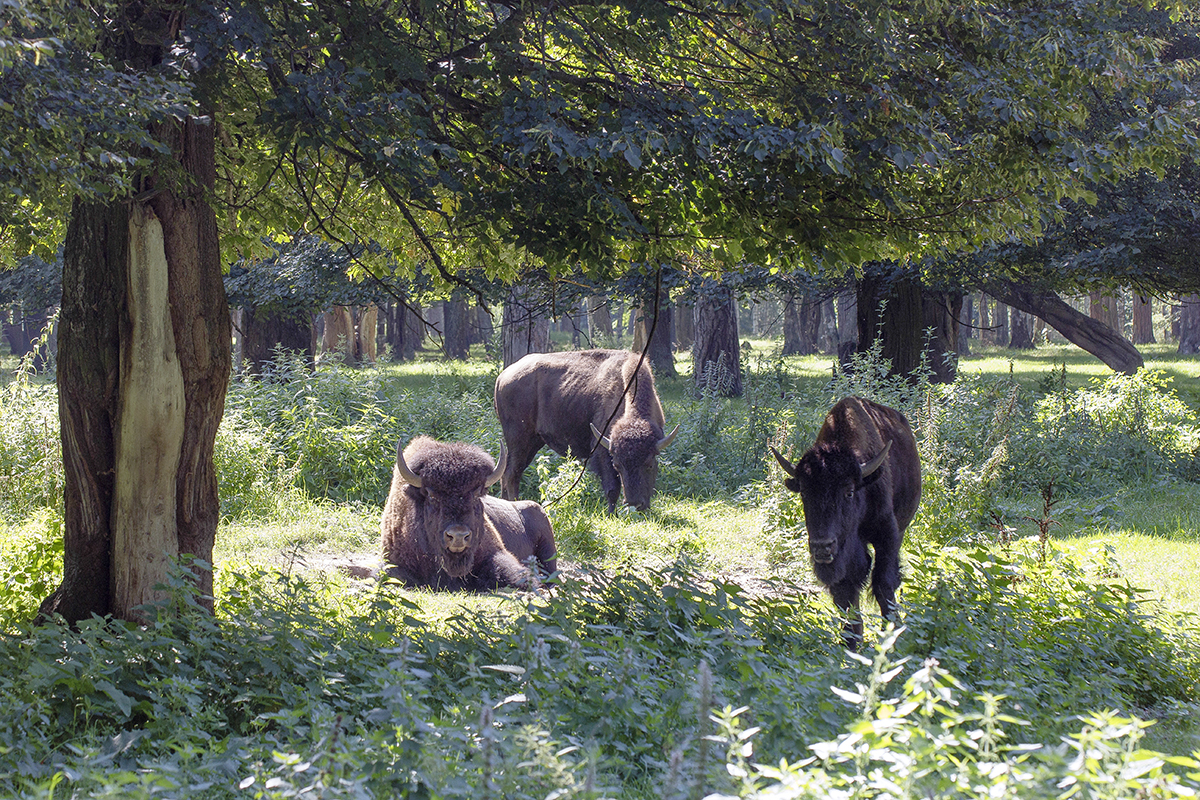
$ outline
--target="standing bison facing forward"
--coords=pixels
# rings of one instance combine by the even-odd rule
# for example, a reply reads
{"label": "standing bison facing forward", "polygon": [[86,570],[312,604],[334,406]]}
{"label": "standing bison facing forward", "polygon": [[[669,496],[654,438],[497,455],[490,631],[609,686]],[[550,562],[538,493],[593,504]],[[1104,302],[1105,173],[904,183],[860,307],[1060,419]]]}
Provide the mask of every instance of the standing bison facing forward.
{"label": "standing bison facing forward", "polygon": [[664,416],[649,365],[630,351],[597,349],[581,351],[529,354],[505,369],[496,379],[494,405],[511,455],[502,482],[502,497],[516,499],[521,476],[543,444],[561,455],[585,460],[598,476],[611,513],[622,493],[626,503],[642,510],[649,508],[658,470],[657,455],[671,443],[678,428],[664,435]]}
{"label": "standing bison facing forward", "polygon": [[[858,609],[860,592],[870,573],[872,590],[884,617],[893,618],[896,611],[895,592],[900,582],[899,556],[904,530],[916,514],[921,492],[920,465],[915,440],[905,416],[895,409],[854,396],[837,402],[827,415],[812,447],[794,465],[772,447],[772,452],[788,476],[785,487],[801,495],[815,576],[829,589],[836,606],[848,615],[844,635],[852,650],[863,635]],[[868,545],[875,550],[874,571]]]}
{"label": "standing bison facing forward", "polygon": [[409,586],[453,590],[485,591],[504,586],[531,587],[532,575],[522,562],[533,556],[549,574],[556,570],[555,545],[551,525],[541,506],[533,502],[512,503],[487,496],[487,489],[502,476],[506,461],[503,448],[498,466],[480,447],[462,443],[445,443],[419,435],[402,451],[398,450],[390,492],[381,518],[381,541],[386,574]]}

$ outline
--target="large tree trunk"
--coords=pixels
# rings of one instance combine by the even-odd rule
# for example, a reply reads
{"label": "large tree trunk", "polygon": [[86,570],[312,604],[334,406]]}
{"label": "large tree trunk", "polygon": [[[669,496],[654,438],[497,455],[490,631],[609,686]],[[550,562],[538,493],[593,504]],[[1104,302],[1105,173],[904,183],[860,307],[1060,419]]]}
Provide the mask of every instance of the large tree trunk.
{"label": "large tree trunk", "polygon": [[377,359],[377,340],[379,311],[378,306],[372,303],[366,306],[360,306],[355,309],[356,323],[355,327],[356,339],[356,355],[360,363],[374,364]]}
{"label": "large tree trunk", "polygon": [[[859,281],[857,294],[858,330],[858,351],[866,351],[877,337],[882,340],[881,354],[891,365],[890,370],[893,375],[910,376],[920,367],[924,334],[923,301],[919,283],[903,279],[886,288],[877,279],[865,277]],[[885,300],[884,313],[880,313],[881,302]]]}
{"label": "large tree trunk", "polygon": [[[149,201],[73,206],[64,252],[64,300],[60,326],[58,379],[65,479],[64,575],[62,584],[41,604],[40,616],[59,614],[73,622],[95,614],[139,619],[138,604],[159,598],[153,586],[167,581],[167,567],[172,557],[188,554],[210,564],[219,511],[213,449],[230,373],[230,320],[222,281],[215,215],[206,202],[214,186],[214,138],[211,120],[190,118],[183,123],[166,123],[154,132],[194,180],[183,195],[176,195],[170,183],[148,179]],[[212,570],[200,567],[194,572],[202,600],[211,606]]]}
{"label": "large tree trunk", "polygon": [[306,363],[311,369],[315,354],[312,348],[312,319],[308,317],[294,317],[251,307],[241,309],[237,331],[241,344],[239,357],[248,364],[248,371],[254,374],[261,374],[263,367],[274,360],[277,347],[304,354]]}
{"label": "large tree trunk", "polygon": [[714,391],[724,396],[741,396],[743,388],[740,366],[740,347],[738,323],[738,310],[735,297],[730,296],[727,300],[711,299],[698,299],[694,309],[694,322],[695,340],[693,348],[693,372],[696,389]]}
{"label": "large tree trunk", "polygon": [[1092,291],[1089,296],[1089,316],[1093,319],[1103,323],[1120,335],[1122,331],[1119,298],[1114,294],[1103,294],[1099,291]]}
{"label": "large tree trunk", "polygon": [[1132,343],[1136,345],[1151,344],[1156,343],[1153,327],[1153,306],[1151,298],[1135,295],[1133,301],[1132,326]]}
{"label": "large tree trunk", "polygon": [[540,309],[528,303],[528,289],[518,284],[512,287],[504,306],[501,329],[503,346],[502,360],[505,368],[529,353],[549,351],[550,320],[541,313]]}
{"label": "large tree trunk", "polygon": [[1179,337],[1178,353],[1182,355],[1192,355],[1200,353],[1200,293],[1180,298],[1178,321]]}
{"label": "large tree trunk", "polygon": [[1115,371],[1127,374],[1134,374],[1145,363],[1137,349],[1109,326],[1077,311],[1052,292],[1040,293],[1010,282],[995,282],[987,287],[988,293],[1016,308],[1039,317],[1073,343],[1094,355]]}

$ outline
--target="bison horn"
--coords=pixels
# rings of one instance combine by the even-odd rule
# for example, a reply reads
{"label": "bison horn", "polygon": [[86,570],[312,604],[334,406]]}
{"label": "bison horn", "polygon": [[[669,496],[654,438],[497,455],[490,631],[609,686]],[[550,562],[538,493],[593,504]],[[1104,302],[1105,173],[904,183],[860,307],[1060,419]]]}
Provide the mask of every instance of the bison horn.
{"label": "bison horn", "polygon": [[415,488],[422,488],[422,481],[421,477],[412,471],[405,462],[403,455],[402,450],[398,449],[397,454],[396,467],[404,481]]}
{"label": "bison horn", "polygon": [[600,444],[607,450],[611,450],[611,440],[603,435],[597,427],[592,423],[589,424],[593,433],[597,438]]}
{"label": "bison horn", "polygon": [[680,425],[678,423],[669,434],[657,442],[655,451],[660,452],[670,445],[676,436]]}
{"label": "bison horn", "polygon": [[485,487],[490,487],[502,478],[506,468],[507,456],[507,451],[503,442],[501,444],[499,458],[496,467],[488,477],[485,483]]}
{"label": "bison horn", "polygon": [[883,450],[880,454],[870,461],[864,464],[860,465],[861,475],[864,478],[870,475],[880,468],[886,459],[892,445],[892,441],[888,441]]}
{"label": "bison horn", "polygon": [[794,478],[796,477],[796,467],[789,462],[788,459],[781,455],[773,446],[768,446],[777,461],[786,474]]}

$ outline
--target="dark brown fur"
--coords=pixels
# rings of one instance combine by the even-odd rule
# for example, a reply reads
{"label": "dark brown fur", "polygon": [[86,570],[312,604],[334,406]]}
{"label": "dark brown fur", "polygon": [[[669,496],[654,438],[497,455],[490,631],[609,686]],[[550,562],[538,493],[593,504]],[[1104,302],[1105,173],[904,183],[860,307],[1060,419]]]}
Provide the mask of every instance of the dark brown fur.
{"label": "dark brown fur", "polygon": [[[451,590],[487,591],[502,586],[532,587],[532,576],[522,561],[532,555],[548,573],[555,569],[553,533],[548,518],[537,503],[514,504],[487,496],[487,480],[496,467],[492,457],[476,446],[462,443],[445,443],[419,435],[402,452],[407,467],[422,480],[420,489],[405,481],[398,466],[394,468],[391,489],[381,519],[381,541],[386,574],[409,586]],[[460,553],[452,552],[447,545],[450,530],[466,535],[467,547]]]}
{"label": "dark brown fur", "polygon": [[[885,618],[896,617],[895,591],[900,583],[899,554],[904,531],[916,513],[921,493],[921,472],[915,439],[905,416],[893,408],[852,396],[836,403],[827,415],[812,447],[792,466],[776,453],[789,475],[784,486],[801,494],[814,571],[818,579],[829,589],[836,605],[849,615],[845,628],[846,641],[853,648],[862,635],[862,624],[858,613],[859,595],[870,574],[873,593]],[[891,444],[879,468],[864,478],[862,467],[883,453]],[[869,547],[874,547],[874,569]]]}
{"label": "dark brown fur", "polygon": [[[623,493],[626,503],[643,510],[649,507],[658,471],[657,455],[664,438],[664,417],[649,364],[643,361],[639,370],[639,355],[628,351],[598,349],[582,351],[528,355],[505,369],[496,380],[494,403],[509,451],[508,465],[502,480],[502,496],[511,500],[517,497],[521,476],[543,445],[562,455],[587,460],[590,468],[598,475],[611,512]],[[598,444],[590,425],[604,432],[611,416],[613,422],[607,429],[610,449]]]}

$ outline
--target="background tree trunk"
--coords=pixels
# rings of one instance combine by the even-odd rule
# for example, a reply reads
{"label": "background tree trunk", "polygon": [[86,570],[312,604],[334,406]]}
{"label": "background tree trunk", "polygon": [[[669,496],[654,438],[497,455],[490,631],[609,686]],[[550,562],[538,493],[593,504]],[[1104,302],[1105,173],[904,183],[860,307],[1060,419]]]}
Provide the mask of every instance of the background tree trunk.
{"label": "background tree trunk", "polygon": [[1182,355],[1192,355],[1200,353],[1200,293],[1180,298],[1179,311],[1179,341],[1178,352]]}
{"label": "background tree trunk", "polygon": [[355,308],[356,357],[359,363],[365,363],[374,364],[377,360],[377,342],[379,309],[377,305],[372,304]]}
{"label": "background tree trunk", "polygon": [[248,365],[248,371],[253,374],[261,374],[263,367],[274,360],[274,354],[277,346],[304,354],[306,363],[311,369],[314,364],[311,333],[312,321],[306,318],[295,318],[253,307],[241,308],[237,333],[241,341],[240,356]]}
{"label": "background tree trunk", "polygon": [[927,291],[922,293],[921,328],[918,335],[924,340],[927,329],[932,329],[933,335],[927,346],[927,358],[933,374],[933,381],[937,383],[952,383],[956,377],[957,365],[957,340],[959,336],[959,315],[961,311],[962,295],[957,293],[937,292]]}
{"label": "background tree trunk", "polygon": [[[169,541],[168,555],[191,555],[211,564],[219,507],[212,446],[222,417],[230,369],[231,322],[222,280],[215,214],[207,203],[215,181],[213,124],[208,118],[162,124],[155,132],[194,181],[181,197],[165,184],[146,204],[73,205],[64,254],[64,303],[60,323],[58,380],[64,465],[64,575],[62,584],[41,604],[40,616],[59,614],[73,622],[95,614],[137,619],[140,614],[129,603],[154,596],[153,586],[166,581],[165,560],[152,548]],[[131,218],[136,214],[158,226],[163,237],[147,267],[147,279],[165,284],[165,293],[140,292],[167,307],[149,311],[166,324],[139,328],[140,311],[130,309]],[[122,364],[122,352],[132,353],[134,332],[149,334],[148,353],[174,353],[182,402],[165,404],[139,391],[139,382],[120,379],[133,365]],[[177,447],[165,476],[129,469],[130,462],[147,461],[160,450],[150,429],[127,425],[118,437],[123,415],[144,404],[156,405],[165,425],[179,432]],[[116,486],[137,503],[156,494],[147,481],[163,491],[164,481],[171,496],[140,509],[115,503]],[[200,568],[194,574],[202,600],[211,606],[212,570]],[[115,540],[114,517],[123,528],[120,543]],[[118,603],[116,591],[119,581],[124,599]],[[147,188],[154,188],[157,176],[150,176]]]}
{"label": "background tree trunk", "polygon": [[473,331],[472,316],[469,305],[457,293],[449,300],[444,303],[443,330],[443,352],[446,358],[456,360],[464,360],[468,358]]}
{"label": "background tree trunk", "polygon": [[694,310],[695,342],[693,346],[693,372],[696,388],[700,391],[708,390],[716,392],[722,396],[741,396],[743,388],[740,366],[740,346],[738,324],[738,310],[735,298],[730,296],[723,300],[719,298],[697,300]]}
{"label": "background tree trunk", "polygon": [[613,335],[613,323],[609,303],[605,295],[593,295],[585,301],[587,305],[588,335],[591,347],[601,347],[612,341]]}
{"label": "background tree trunk", "polygon": [[818,352],[818,342],[821,320],[821,300],[814,294],[808,293],[801,295],[789,295],[784,298],[783,317],[783,355],[809,355]]}
{"label": "background tree trunk", "polygon": [[[674,310],[664,295],[658,305],[658,317],[656,322],[654,317],[655,307],[652,302],[635,308],[637,320],[632,348],[634,352],[639,352],[645,347],[654,373],[660,377],[678,377],[678,372],[675,367],[673,346]],[[653,334],[647,346],[647,339],[653,330]]]}
{"label": "background tree trunk", "polygon": [[345,365],[352,366],[356,365],[355,350],[356,337],[353,318],[350,307],[344,306],[334,306],[323,313],[322,353],[335,353]]}
{"label": "background tree trunk", "polygon": [[1147,344],[1152,344],[1156,342],[1153,327],[1153,304],[1151,298],[1135,295],[1133,299],[1132,320],[1132,343],[1136,345]]}
{"label": "background tree trunk", "polygon": [[690,350],[694,343],[694,311],[692,306],[678,301],[674,307],[675,333],[675,346],[678,351]]}
{"label": "background tree trunk", "polygon": [[[859,352],[865,352],[877,337],[882,340],[882,356],[890,361],[892,375],[910,376],[920,366],[923,338],[923,300],[919,285],[912,281],[904,280],[897,281],[889,287],[885,287],[877,279],[865,277],[859,281],[857,297]],[[885,312],[880,315],[880,304],[886,298]]]}
{"label": "background tree trunk", "polygon": [[1013,349],[1034,349],[1032,317],[1028,314],[1013,309],[1011,316],[1011,337],[1009,346]]}
{"label": "background tree trunk", "polygon": [[1073,343],[1097,357],[1112,369],[1125,374],[1133,374],[1145,363],[1135,347],[1107,325],[1077,311],[1052,292],[1042,293],[1008,282],[996,282],[988,285],[988,293],[1027,313],[1035,314]]}
{"label": "background tree trunk", "polygon": [[503,358],[503,366],[508,366],[529,353],[549,351],[550,320],[527,303],[528,289],[519,284],[512,287],[504,306],[502,324]]}

